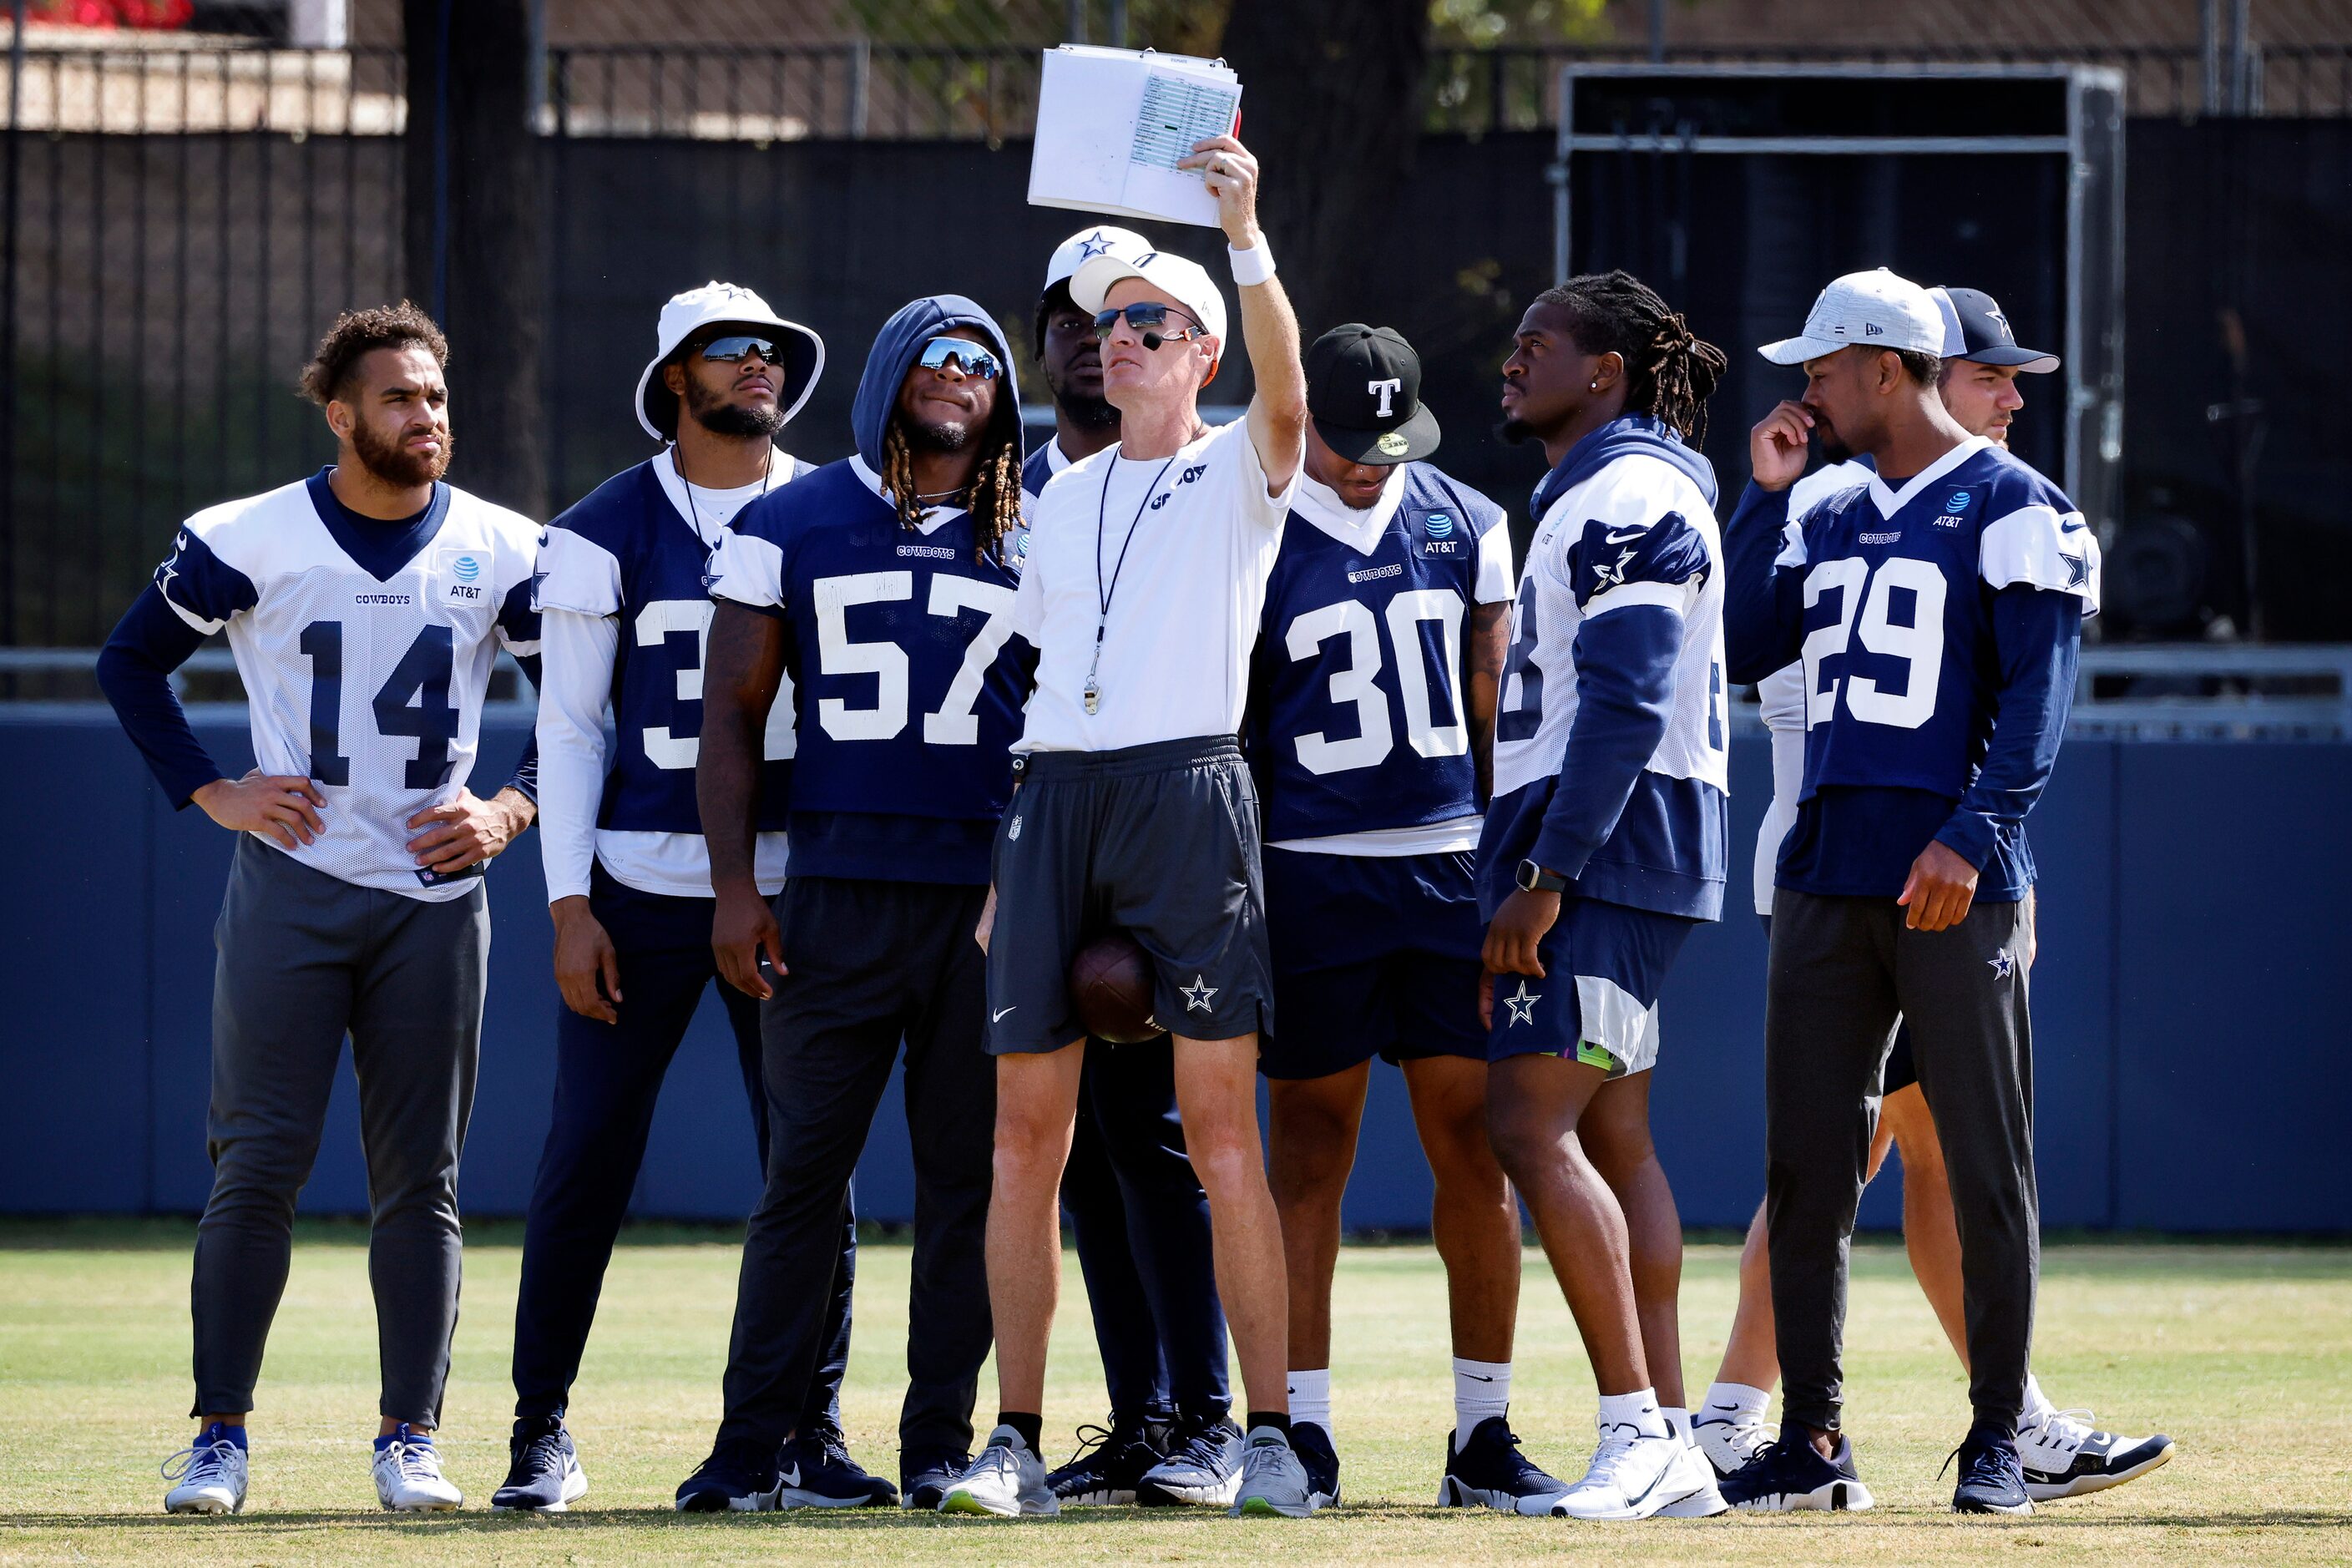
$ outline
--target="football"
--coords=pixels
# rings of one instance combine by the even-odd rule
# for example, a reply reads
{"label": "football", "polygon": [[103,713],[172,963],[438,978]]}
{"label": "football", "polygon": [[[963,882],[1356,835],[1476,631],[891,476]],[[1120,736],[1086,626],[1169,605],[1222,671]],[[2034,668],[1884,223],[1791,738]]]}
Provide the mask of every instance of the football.
{"label": "football", "polygon": [[1157,1037],[1165,1032],[1152,1018],[1156,973],[1150,958],[1129,934],[1115,931],[1087,944],[1074,957],[1069,974],[1069,986],[1079,1018],[1091,1037],[1115,1044],[1140,1043]]}

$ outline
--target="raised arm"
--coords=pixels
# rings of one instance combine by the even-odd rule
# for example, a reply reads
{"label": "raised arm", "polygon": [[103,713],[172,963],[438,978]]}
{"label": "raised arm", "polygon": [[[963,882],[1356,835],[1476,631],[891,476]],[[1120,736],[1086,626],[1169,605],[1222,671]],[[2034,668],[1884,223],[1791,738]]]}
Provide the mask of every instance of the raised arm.
{"label": "raised arm", "polygon": [[[1276,276],[1256,216],[1259,163],[1235,137],[1221,136],[1202,141],[1178,167],[1202,169],[1206,186],[1218,200],[1220,223],[1233,252],[1243,342],[1257,386],[1246,416],[1251,437],[1271,495],[1281,495],[1303,463],[1307,400],[1298,324],[1282,285]],[[1263,281],[1248,280],[1262,271]]]}
{"label": "raised arm", "polygon": [[698,813],[708,848],[717,904],[712,943],[723,978],[744,993],[765,1000],[772,989],[757,969],[762,952],[779,974],[784,971],[780,931],[757,886],[755,868],[756,820],[760,805],[760,773],[767,717],[782,684],[786,631],[782,620],[723,597],[716,605],[705,660],[702,726],[696,779]]}

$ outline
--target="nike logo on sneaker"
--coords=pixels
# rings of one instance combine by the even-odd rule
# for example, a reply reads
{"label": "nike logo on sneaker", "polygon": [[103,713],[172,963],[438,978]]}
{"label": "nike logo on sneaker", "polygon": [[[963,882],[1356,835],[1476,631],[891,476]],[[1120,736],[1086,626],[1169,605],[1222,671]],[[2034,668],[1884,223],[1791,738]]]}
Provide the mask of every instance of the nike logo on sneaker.
{"label": "nike logo on sneaker", "polygon": [[992,1023],[998,1021],[1018,1008],[1016,1005],[1002,1010],[992,1012],[991,1018]]}

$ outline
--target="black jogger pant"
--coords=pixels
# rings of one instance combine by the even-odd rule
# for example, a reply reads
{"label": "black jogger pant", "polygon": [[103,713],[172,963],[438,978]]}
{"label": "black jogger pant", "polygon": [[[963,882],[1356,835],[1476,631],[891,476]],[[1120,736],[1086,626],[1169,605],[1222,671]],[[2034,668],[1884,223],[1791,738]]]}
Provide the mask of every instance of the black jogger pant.
{"label": "black jogger pant", "polygon": [[1976,903],[1961,924],[1935,934],[1905,929],[1905,911],[1889,898],[1816,895],[1776,890],[1770,937],[1766,1038],[1768,1147],[1767,1221],[1785,1419],[1833,1432],[1841,1421],[1841,1358],[1851,1238],[1878,1110],[1882,1071],[1898,1016],[1909,1022],[1920,1084],[1939,1133],[1961,1241],[1971,1401],[1978,1423],[2012,1431],[2024,1398],[2038,1274],[2038,1201],[2033,1163],[2028,975],[2032,946],[2031,903]]}
{"label": "black jogger pant", "polygon": [[978,1375],[992,1340],[984,1256],[984,1225],[992,1184],[995,1069],[981,1043],[985,1012],[982,953],[973,934],[986,889],[973,886],[792,877],[776,905],[787,969],[761,1014],[770,1144],[765,1190],[747,1228],[719,1438],[778,1442],[793,1433],[813,1371],[823,1350],[852,1176],[903,1039],[907,1054],[904,1089],[917,1189],[908,1350],[909,1382],[900,1420],[901,1471],[970,1451]]}

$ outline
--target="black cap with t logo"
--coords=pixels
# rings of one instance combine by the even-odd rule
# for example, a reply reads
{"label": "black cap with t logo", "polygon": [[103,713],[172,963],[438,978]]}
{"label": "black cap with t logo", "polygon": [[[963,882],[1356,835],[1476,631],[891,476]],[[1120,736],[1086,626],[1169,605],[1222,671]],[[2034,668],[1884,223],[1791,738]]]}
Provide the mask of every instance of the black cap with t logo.
{"label": "black cap with t logo", "polygon": [[1351,463],[1389,466],[1428,456],[1436,449],[1441,437],[1436,420],[1419,398],[1422,373],[1418,356],[1402,336],[1391,329],[1349,323],[1334,328],[1315,341],[1303,355],[1309,412],[1320,438],[1340,458]]}

